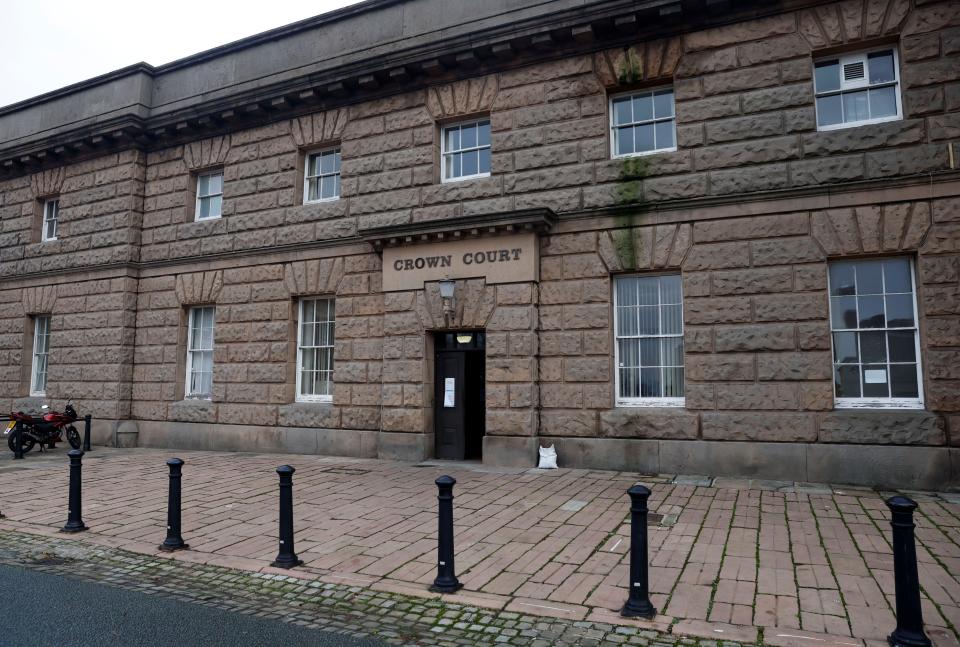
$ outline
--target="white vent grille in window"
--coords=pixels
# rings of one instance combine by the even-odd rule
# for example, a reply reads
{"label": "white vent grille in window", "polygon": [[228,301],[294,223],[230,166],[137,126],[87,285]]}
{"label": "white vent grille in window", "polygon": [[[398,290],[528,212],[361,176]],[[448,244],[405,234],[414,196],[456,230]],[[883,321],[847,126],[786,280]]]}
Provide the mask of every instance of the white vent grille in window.
{"label": "white vent grille in window", "polygon": [[853,81],[863,79],[865,75],[865,69],[863,60],[852,63],[844,64],[844,81]]}

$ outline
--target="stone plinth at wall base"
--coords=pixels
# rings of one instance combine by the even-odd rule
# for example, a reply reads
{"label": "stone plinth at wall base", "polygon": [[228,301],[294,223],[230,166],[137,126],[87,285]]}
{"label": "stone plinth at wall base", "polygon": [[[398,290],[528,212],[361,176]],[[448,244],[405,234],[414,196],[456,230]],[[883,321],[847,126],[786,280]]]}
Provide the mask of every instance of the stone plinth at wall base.
{"label": "stone plinth at wall base", "polygon": [[139,427],[135,421],[122,421],[117,426],[115,434],[115,445],[119,448],[133,448],[138,446]]}
{"label": "stone plinth at wall base", "polygon": [[531,468],[537,466],[538,458],[538,439],[534,437],[500,436],[492,436],[488,435],[483,437],[482,452],[484,464],[503,467]]}
{"label": "stone plinth at wall base", "polygon": [[[905,489],[960,489],[960,449],[940,447],[876,445],[663,440],[604,438],[563,438],[539,437],[541,445],[556,444],[559,467],[629,471],[653,474],[695,474],[790,481],[848,484]],[[484,463],[513,467],[511,452],[487,451],[487,437],[484,446]]]}
{"label": "stone plinth at wall base", "polygon": [[220,451],[238,451],[309,454],[371,458],[377,458],[378,431],[366,430],[238,425],[156,421],[142,421],[137,421],[139,429],[138,446],[142,447]]}
{"label": "stone plinth at wall base", "polygon": [[434,456],[434,434],[418,433],[378,432],[378,452],[377,457],[387,460],[420,461]]}

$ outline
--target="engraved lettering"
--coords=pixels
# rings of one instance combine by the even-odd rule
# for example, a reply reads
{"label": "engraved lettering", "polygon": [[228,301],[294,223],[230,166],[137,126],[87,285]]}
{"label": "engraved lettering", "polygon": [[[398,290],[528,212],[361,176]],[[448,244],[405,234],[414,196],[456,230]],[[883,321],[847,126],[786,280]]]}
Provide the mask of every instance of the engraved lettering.
{"label": "engraved lettering", "polygon": [[520,255],[522,250],[519,248],[515,248],[510,251],[512,252],[514,261],[515,260],[519,260]]}

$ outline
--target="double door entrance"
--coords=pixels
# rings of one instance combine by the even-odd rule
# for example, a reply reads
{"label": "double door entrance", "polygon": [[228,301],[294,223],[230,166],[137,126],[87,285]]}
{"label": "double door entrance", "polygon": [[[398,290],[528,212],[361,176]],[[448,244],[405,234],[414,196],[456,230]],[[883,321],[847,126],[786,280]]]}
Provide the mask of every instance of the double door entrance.
{"label": "double door entrance", "polygon": [[481,331],[435,332],[435,414],[434,418],[435,438],[435,454],[438,459],[451,460],[482,459],[482,440],[485,430],[485,333]]}

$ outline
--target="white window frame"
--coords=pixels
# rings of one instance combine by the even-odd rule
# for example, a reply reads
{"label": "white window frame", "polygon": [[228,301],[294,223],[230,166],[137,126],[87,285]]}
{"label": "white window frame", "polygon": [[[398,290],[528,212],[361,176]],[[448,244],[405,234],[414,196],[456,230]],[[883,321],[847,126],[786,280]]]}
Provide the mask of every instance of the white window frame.
{"label": "white window frame", "polygon": [[[873,397],[845,398],[837,397],[835,387],[833,391],[835,409],[891,409],[920,410],[924,409],[924,392],[918,308],[917,302],[916,264],[914,257],[905,257],[909,260],[911,281],[914,323],[913,328],[841,329],[834,329],[832,314],[832,289],[828,262],[827,278],[828,282],[828,314],[830,327],[831,355],[831,383],[835,385],[836,355],[834,344],[834,332],[844,332],[881,331],[885,333],[891,330],[913,330],[915,350],[918,393],[918,398],[881,398]],[[830,262],[861,261],[878,260],[865,257],[865,259],[834,259]],[[860,351],[858,334],[858,358],[862,359]],[[888,365],[889,367],[889,346],[887,350]],[[863,366],[861,361],[856,366]]]}
{"label": "white window frame", "polygon": [[[33,345],[31,361],[30,396],[43,398],[46,394],[47,380],[49,368],[49,344],[51,315],[37,315],[32,318],[34,322]],[[42,357],[43,364],[43,384],[38,386],[37,381],[41,373],[38,366]]]}
{"label": "white window frame", "polygon": [[[620,159],[646,156],[677,151],[677,121],[675,91],[673,85],[666,85],[610,95],[608,99],[609,129],[609,143],[611,159]],[[638,121],[627,124],[615,124],[614,101],[622,98],[648,94],[652,97],[654,93],[668,89],[673,91],[673,115],[669,118],[656,118]],[[616,131],[626,126],[632,126],[661,123],[661,122],[672,121],[674,146],[647,151],[618,154],[616,150]]]}
{"label": "white window frame", "polygon": [[[186,345],[186,364],[184,397],[190,399],[208,400],[212,399],[213,380],[211,374],[211,393],[201,393],[191,391],[194,356],[195,353],[208,352],[213,353],[216,306],[196,306],[189,309]],[[192,346],[197,315],[209,310],[211,314],[211,340],[209,349],[202,346],[197,348]],[[211,373],[214,365],[211,360]]]}
{"label": "white window frame", "polygon": [[[44,201],[43,208],[43,214],[41,226],[41,242],[57,241],[59,209],[59,198],[52,198]],[[48,227],[52,223],[53,234],[48,236]]]}
{"label": "white window frame", "polygon": [[[461,128],[465,126],[476,125],[478,126],[483,123],[490,125],[490,117],[483,117],[469,120],[446,124],[441,127],[441,156],[440,160],[441,170],[441,183],[456,182],[480,178],[491,177],[490,171],[467,175],[463,175],[448,177],[446,167],[446,160],[449,155],[486,149],[490,150],[492,155],[492,133],[491,136],[491,143],[487,145],[447,150],[447,131],[456,128]],[[492,157],[491,159],[491,169],[492,167]]]}
{"label": "white window frame", "polygon": [[[303,361],[303,322],[304,316],[303,312],[304,304],[308,302],[313,302],[317,304],[325,301],[328,305],[326,322],[332,323],[331,343],[327,345],[315,345],[306,348],[315,349],[329,349],[331,372],[335,364],[334,353],[335,330],[336,324],[335,302],[333,297],[310,297],[300,299],[298,303],[297,331],[296,378],[296,402],[330,403],[333,399],[333,383],[332,372],[330,383],[332,391],[328,394],[301,394]],[[333,319],[329,319],[332,309]]]}
{"label": "white window frame", "polygon": [[[902,81],[900,71],[898,48],[894,44],[886,47],[874,48],[849,54],[820,57],[813,62],[813,77],[815,116],[818,131],[823,132],[902,120],[903,114],[901,91]],[[842,122],[837,124],[821,126],[819,122],[819,99],[826,96],[839,95],[870,88],[890,87],[894,87],[897,113],[890,116],[857,121]],[[869,55],[889,51],[893,53],[894,81],[870,85],[868,59]],[[816,64],[830,60],[838,60],[840,68],[840,89],[822,92],[818,92],[816,88]],[[843,79],[843,69],[845,65],[859,61],[863,62],[865,73],[864,82],[848,82]]]}
{"label": "white window frame", "polygon": [[[340,199],[342,188],[342,179],[341,175],[342,159],[341,150],[339,146],[336,146],[327,148],[309,151],[305,153],[304,166],[303,189],[303,204],[311,204],[327,202],[332,202]],[[322,182],[324,178],[332,178],[335,177],[341,177],[340,181],[336,183],[337,191],[335,196],[326,198],[309,199],[309,190],[311,181]],[[311,166],[311,160],[316,157],[321,156],[326,154],[333,154],[341,159],[341,165],[336,168],[334,172],[330,173],[322,173],[315,175],[310,175]]]}
{"label": "white window frame", "polygon": [[[222,169],[218,169],[200,173],[197,174],[197,181],[195,211],[195,222],[204,222],[221,218],[223,210],[223,194],[224,174]],[[221,198],[220,203],[220,212],[215,215],[210,215],[205,217],[201,217],[201,203],[203,199],[213,198],[218,196]],[[220,176],[220,192],[201,195],[200,191],[201,181],[204,178],[216,177]]]}
{"label": "white window frame", "polygon": [[[632,274],[614,275],[613,280],[613,325],[614,365],[615,406],[619,408],[653,408],[660,407],[681,408],[685,407],[685,397],[621,397],[620,382],[620,361],[617,310],[618,304],[616,284],[617,279],[640,278],[653,278],[663,276],[676,276],[682,278],[681,273],[662,273],[658,274]],[[680,300],[681,312],[680,322],[681,326],[679,334],[637,335],[630,338],[653,338],[678,337],[684,342],[683,298],[682,279]],[[686,390],[685,344],[682,353],[684,364],[684,394]],[[658,313],[662,324],[662,308]]]}

